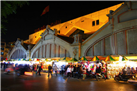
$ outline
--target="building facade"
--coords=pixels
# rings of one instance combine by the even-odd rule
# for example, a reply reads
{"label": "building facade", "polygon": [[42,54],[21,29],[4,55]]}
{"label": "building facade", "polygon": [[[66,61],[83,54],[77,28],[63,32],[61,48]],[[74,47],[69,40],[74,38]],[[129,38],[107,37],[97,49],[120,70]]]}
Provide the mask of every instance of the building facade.
{"label": "building facade", "polygon": [[49,26],[42,30],[33,34],[31,34],[28,40],[22,41],[18,39],[15,44],[15,46],[12,50],[10,54],[8,59],[12,59],[25,58],[27,59],[32,58],[55,58],[59,57],[61,58],[66,57],[70,57],[78,59],[83,56],[97,56],[118,55],[137,55],[137,46],[136,48],[137,40],[136,36],[137,34],[137,2],[135,1],[128,1],[99,11],[71,20],[51,27]]}

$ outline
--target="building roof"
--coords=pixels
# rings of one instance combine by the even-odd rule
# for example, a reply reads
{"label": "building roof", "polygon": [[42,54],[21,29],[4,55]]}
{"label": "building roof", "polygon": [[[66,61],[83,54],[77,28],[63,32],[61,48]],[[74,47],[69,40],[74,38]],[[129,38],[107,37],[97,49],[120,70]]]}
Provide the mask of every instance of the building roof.
{"label": "building roof", "polygon": [[71,44],[73,43],[74,39],[73,37],[69,37],[58,35],[56,36],[67,42]]}

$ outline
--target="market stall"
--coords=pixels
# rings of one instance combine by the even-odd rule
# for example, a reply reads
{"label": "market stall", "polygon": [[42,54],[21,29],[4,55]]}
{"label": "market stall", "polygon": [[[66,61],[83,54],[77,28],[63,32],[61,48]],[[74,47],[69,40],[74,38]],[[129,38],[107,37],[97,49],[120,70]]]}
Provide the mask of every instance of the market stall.
{"label": "market stall", "polygon": [[[115,61],[114,59],[116,59],[110,56],[109,57],[109,58],[107,56],[107,59],[105,61],[107,60],[107,74],[108,78],[111,78],[116,77],[114,76],[120,74],[118,73],[123,71],[121,70],[125,67],[127,70],[127,66],[128,67],[136,69],[137,65],[137,61],[129,61],[126,57],[122,56],[119,56],[119,61]],[[108,58],[110,60],[109,62],[108,60]]]}

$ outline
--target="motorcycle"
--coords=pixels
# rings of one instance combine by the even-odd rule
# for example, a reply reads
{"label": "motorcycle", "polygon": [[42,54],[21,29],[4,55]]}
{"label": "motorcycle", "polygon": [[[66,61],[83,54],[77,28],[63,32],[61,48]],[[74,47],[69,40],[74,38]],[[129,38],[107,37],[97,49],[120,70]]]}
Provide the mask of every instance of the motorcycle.
{"label": "motorcycle", "polygon": [[127,75],[119,74],[115,76],[114,79],[116,82],[123,81],[128,81],[129,79],[133,79],[134,81],[134,75]]}
{"label": "motorcycle", "polygon": [[4,73],[8,75],[13,73],[14,69],[13,71],[13,68],[9,68],[11,67],[7,68],[6,68]]}
{"label": "motorcycle", "polygon": [[106,81],[106,79],[105,75],[100,73],[96,73],[95,76],[97,81],[99,81],[101,79],[105,79]]}

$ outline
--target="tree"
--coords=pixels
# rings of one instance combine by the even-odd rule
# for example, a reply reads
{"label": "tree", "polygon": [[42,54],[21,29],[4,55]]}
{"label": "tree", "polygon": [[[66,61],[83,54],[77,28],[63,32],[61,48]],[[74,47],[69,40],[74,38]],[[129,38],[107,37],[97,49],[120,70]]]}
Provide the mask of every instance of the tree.
{"label": "tree", "polygon": [[18,7],[21,7],[26,4],[28,5],[30,4],[26,1],[1,1],[1,32],[5,34],[7,29],[5,28],[7,27],[3,24],[8,23],[7,19],[8,15],[13,14],[13,13],[16,14],[16,11]]}

